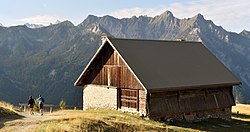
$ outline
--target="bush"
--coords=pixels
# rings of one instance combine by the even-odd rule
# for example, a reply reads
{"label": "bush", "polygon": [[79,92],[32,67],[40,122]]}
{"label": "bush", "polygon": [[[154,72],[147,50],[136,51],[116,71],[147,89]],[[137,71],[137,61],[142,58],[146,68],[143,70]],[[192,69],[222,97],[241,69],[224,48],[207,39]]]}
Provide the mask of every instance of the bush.
{"label": "bush", "polygon": [[37,99],[34,99],[35,103],[33,110],[33,111],[38,112],[39,110],[38,102]]}
{"label": "bush", "polygon": [[61,109],[65,109],[66,105],[66,102],[62,99],[59,104],[59,105]]}

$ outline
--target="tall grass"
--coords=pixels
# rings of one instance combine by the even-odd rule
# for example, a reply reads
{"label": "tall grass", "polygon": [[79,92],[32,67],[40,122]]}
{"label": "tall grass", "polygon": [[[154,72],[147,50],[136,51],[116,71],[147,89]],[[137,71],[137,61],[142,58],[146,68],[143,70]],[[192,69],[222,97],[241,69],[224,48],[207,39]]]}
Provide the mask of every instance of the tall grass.
{"label": "tall grass", "polygon": [[12,104],[2,101],[0,101],[0,107],[11,110],[13,110],[14,112],[15,108]]}
{"label": "tall grass", "polygon": [[6,116],[13,115],[17,115],[16,109],[17,110],[13,105],[3,101],[0,101],[0,115],[1,117]]}

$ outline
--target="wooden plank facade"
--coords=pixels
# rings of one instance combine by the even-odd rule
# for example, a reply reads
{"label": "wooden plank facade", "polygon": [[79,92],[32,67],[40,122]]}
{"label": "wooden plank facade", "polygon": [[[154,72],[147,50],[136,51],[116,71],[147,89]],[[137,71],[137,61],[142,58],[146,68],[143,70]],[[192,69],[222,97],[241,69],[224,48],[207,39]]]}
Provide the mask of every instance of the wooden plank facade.
{"label": "wooden plank facade", "polygon": [[[232,93],[232,87],[222,87],[220,88],[215,88],[197,89],[193,89],[177,91],[169,91],[153,93],[150,94],[149,111],[148,115],[149,114],[155,117],[160,117],[173,116],[178,114],[181,115],[192,113],[200,111],[206,111],[215,109],[219,109],[223,110],[223,108],[228,108],[235,104],[235,102]],[[160,103],[157,102],[162,102]]]}
{"label": "wooden plank facade", "polygon": [[143,88],[133,74],[125,64],[117,52],[116,53],[110,45],[105,45],[105,46],[101,52],[105,52],[98,55],[98,59],[95,59],[96,63],[93,63],[90,69],[89,70],[90,74],[87,79],[84,83],[89,84],[105,85],[109,86],[113,86],[118,88],[127,89],[134,89],[143,90]]}

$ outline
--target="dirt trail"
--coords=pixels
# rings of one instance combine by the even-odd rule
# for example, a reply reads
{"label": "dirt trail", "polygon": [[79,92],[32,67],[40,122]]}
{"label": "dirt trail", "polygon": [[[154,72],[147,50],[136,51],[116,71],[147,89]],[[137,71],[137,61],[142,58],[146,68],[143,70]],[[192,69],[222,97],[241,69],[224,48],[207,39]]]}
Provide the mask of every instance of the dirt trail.
{"label": "dirt trail", "polygon": [[34,128],[44,121],[54,119],[59,118],[65,115],[61,113],[60,114],[56,113],[46,113],[42,116],[38,113],[33,114],[35,115],[30,115],[30,113],[28,112],[20,112],[19,115],[23,116],[24,117],[20,119],[16,119],[9,121],[5,122],[4,125],[5,126],[0,129],[0,132],[4,132],[8,131],[13,132],[30,132],[34,131]]}

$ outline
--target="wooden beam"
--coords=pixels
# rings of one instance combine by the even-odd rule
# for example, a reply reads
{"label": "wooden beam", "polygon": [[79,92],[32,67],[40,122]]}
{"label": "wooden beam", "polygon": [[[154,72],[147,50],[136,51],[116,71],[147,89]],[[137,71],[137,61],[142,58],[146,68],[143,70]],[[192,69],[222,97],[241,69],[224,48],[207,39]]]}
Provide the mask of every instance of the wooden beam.
{"label": "wooden beam", "polygon": [[137,106],[137,111],[139,111],[139,90],[137,89],[136,95],[137,93],[136,97],[137,95],[137,101],[136,106],[137,104],[136,108]]}

